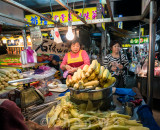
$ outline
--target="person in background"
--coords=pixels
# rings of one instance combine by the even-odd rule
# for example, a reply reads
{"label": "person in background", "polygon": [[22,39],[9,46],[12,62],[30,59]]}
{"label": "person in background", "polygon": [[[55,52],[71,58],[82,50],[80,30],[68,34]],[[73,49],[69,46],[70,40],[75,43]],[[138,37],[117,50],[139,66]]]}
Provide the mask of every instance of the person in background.
{"label": "person in background", "polygon": [[68,74],[72,74],[77,71],[78,67],[79,68],[83,69],[84,65],[90,65],[90,60],[88,55],[86,51],[85,50],[81,50],[81,46],[80,42],[78,38],[74,39],[73,42],[72,40],[70,45],[71,51],[69,53],[65,54],[65,55],[61,64],[60,67],[63,71],[68,71]]}
{"label": "person in background", "polygon": [[60,57],[56,55],[55,54],[52,58],[52,59],[48,64],[49,67],[53,67],[57,70],[59,71],[60,70],[60,66],[59,61],[60,61]]}
{"label": "person in background", "polygon": [[26,124],[25,125],[25,121],[20,109],[14,102],[7,99],[0,99],[0,129],[3,130],[29,130]]}
{"label": "person in background", "polygon": [[59,62],[60,62],[60,57],[58,55],[54,55],[52,58],[52,59],[48,64],[49,67],[52,67],[56,69],[57,71],[54,76],[55,76],[56,79],[61,79],[63,82],[63,71],[61,70]]}
{"label": "person in background", "polygon": [[0,99],[0,130],[52,130],[52,128],[48,128],[47,126],[42,126],[30,120],[26,121],[25,120],[21,112],[21,110],[14,102],[7,99]]}
{"label": "person in background", "polygon": [[7,54],[7,48],[6,44],[3,44],[0,40],[0,55]]}
{"label": "person in background", "polygon": [[129,63],[133,62],[132,61],[130,49],[127,49],[127,54],[126,52]]}
{"label": "person in background", "polygon": [[129,63],[127,57],[123,54],[120,53],[121,47],[121,42],[119,41],[115,41],[117,40],[113,41],[110,44],[110,48],[112,51],[112,53],[105,56],[103,63],[104,67],[108,69],[109,69],[110,72],[115,76],[117,80],[116,81],[115,87],[124,87],[126,84],[126,77],[125,72],[127,69],[129,65]]}

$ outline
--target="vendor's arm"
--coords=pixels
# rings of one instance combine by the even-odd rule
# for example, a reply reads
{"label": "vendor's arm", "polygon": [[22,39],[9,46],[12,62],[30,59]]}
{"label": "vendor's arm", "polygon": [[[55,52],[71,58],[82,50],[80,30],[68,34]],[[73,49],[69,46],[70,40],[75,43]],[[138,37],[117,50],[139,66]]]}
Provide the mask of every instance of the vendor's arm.
{"label": "vendor's arm", "polygon": [[80,66],[80,67],[82,70],[85,65],[90,65],[90,60],[88,55],[86,51],[84,50],[83,49],[81,56],[82,54],[82,56],[84,63],[84,64]]}
{"label": "vendor's arm", "polygon": [[68,65],[67,64],[68,55],[66,53],[60,66],[60,67],[63,71],[68,69],[70,66]]}

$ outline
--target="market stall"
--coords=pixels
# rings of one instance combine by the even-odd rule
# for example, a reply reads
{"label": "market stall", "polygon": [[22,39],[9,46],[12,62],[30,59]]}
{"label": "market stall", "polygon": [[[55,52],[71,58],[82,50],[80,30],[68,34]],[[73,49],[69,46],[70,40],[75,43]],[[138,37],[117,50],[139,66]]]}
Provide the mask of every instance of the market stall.
{"label": "market stall", "polygon": [[[37,62],[36,52],[40,51],[47,54],[48,52],[58,54],[62,52],[65,53],[69,51],[67,48],[68,46],[63,44],[58,31],[58,26],[66,26],[68,30],[65,37],[69,40],[73,40],[74,34],[78,36],[76,30],[73,35],[72,29],[72,25],[78,25],[99,24],[101,27],[103,36],[102,39],[103,45],[101,45],[101,50],[105,51],[106,47],[105,38],[106,30],[105,32],[104,22],[114,22],[111,9],[109,7],[109,3],[107,0],[107,3],[109,14],[112,19],[108,18],[102,18],[102,14],[104,7],[102,3],[98,4],[97,11],[95,7],[87,8],[84,17],[81,17],[84,12],[84,2],[83,5],[83,9],[79,9],[76,11],[71,8],[64,2],[60,0],[55,0],[61,5],[68,10],[66,16],[60,12],[60,15],[53,15],[53,12],[42,14],[35,11],[16,2],[3,0],[6,2],[34,14],[28,15],[24,22],[24,17],[21,19],[12,18],[6,15],[7,18],[27,24],[27,26],[34,25],[34,27],[23,27],[23,32],[24,46],[14,47],[8,46],[8,52],[14,54],[21,54],[21,62],[19,62],[19,57],[13,58],[4,57],[1,61],[1,65],[19,65],[23,68],[28,68],[32,67],[35,69],[28,69],[20,74],[16,70],[3,68],[0,72],[1,73],[1,89],[6,89],[8,85],[14,85],[17,87],[13,87],[13,91],[9,91],[9,95],[7,95],[9,99],[16,102],[21,109],[26,120],[29,119],[38,123],[38,124],[47,126],[50,128],[58,127],[72,129],[123,129],[141,129],[148,130],[148,128],[143,126],[138,120],[137,114],[137,110],[141,105],[145,104],[142,97],[134,97],[138,94],[131,89],[119,89],[113,87],[116,81],[115,77],[112,76],[108,69],[106,69],[94,59],[89,67],[89,65],[84,66],[83,69],[78,68],[78,70],[72,75],[67,75],[66,84],[62,84],[60,81],[55,79],[56,70],[47,66],[41,66],[37,69],[35,66]],[[42,38],[40,26],[47,27],[54,27],[55,31],[53,35],[53,28],[51,28],[51,34],[56,42],[50,39],[44,39]],[[27,47],[26,29],[30,30],[32,42],[33,41],[34,48]],[[116,18],[116,21],[137,20],[141,20],[144,14],[140,16]],[[151,71],[151,62],[154,57],[150,57],[149,74],[148,80],[149,87],[151,90],[151,80],[153,76]],[[37,56],[40,57],[40,61],[51,58],[47,55],[42,54]],[[151,1],[151,13],[153,13],[153,1]],[[150,45],[154,43],[150,33]],[[65,92],[65,96],[59,98],[61,92]],[[74,15],[75,23],[74,21],[71,25],[72,15]],[[152,92],[149,90],[149,98],[152,98]],[[47,25],[48,21],[55,24],[53,25]],[[153,44],[149,52],[151,53],[153,48]],[[87,34],[87,38],[83,37],[82,39],[89,39]],[[107,52],[102,52],[104,56]],[[64,23],[65,19],[68,22]],[[86,44],[88,44],[89,42],[87,40]],[[118,97],[114,94],[120,95]],[[96,19],[96,15],[99,19]]]}
{"label": "market stall", "polygon": [[[115,80],[111,75],[109,71],[102,66],[100,67],[97,61],[93,60],[91,66],[86,66],[81,70],[80,68],[73,76],[69,75],[66,82],[69,89],[67,92],[63,87],[63,90],[58,82],[57,86],[53,81],[49,87],[53,94],[54,95],[46,97],[43,105],[37,106],[32,106],[29,108],[27,108],[29,115],[24,115],[33,121],[41,125],[46,126],[46,125],[50,128],[58,128],[81,129],[111,129],[115,128],[120,129],[138,129],[142,128],[147,130],[148,128],[144,127],[136,121],[138,117],[136,113],[139,105],[141,104],[145,104],[141,97],[137,95],[139,95],[138,91],[135,93],[132,89],[128,89],[124,92],[117,88],[117,89],[113,87]],[[31,113],[36,107],[36,112]],[[58,93],[60,90],[61,89],[62,94]],[[124,96],[116,96],[118,95],[126,95]],[[79,78],[83,78],[80,81]]]}

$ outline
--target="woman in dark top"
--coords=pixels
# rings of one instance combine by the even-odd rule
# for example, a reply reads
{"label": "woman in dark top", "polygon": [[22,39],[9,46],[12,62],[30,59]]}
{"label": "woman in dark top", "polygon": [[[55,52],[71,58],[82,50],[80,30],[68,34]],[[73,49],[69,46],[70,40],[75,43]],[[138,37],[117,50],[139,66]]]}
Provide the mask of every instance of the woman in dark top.
{"label": "woman in dark top", "polygon": [[59,71],[60,70],[60,66],[59,61],[60,61],[60,57],[56,55],[55,54],[52,58],[52,59],[48,64],[49,67],[53,67],[57,70]]}
{"label": "woman in dark top", "polygon": [[105,56],[103,63],[103,64],[105,67],[105,68],[109,69],[109,70],[112,74],[113,75],[116,77],[117,81],[115,85],[115,87],[124,87],[126,84],[126,79],[125,70],[127,70],[129,63],[127,57],[123,54],[120,53],[121,45],[121,43],[120,42],[115,40],[116,41],[112,41],[110,44],[110,48],[112,51],[112,53],[107,55],[108,56]]}

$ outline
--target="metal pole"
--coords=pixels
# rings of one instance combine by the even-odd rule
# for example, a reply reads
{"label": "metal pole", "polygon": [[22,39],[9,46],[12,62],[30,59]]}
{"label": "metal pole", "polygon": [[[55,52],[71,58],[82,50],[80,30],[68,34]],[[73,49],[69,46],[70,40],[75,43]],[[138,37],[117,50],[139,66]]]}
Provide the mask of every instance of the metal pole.
{"label": "metal pole", "polygon": [[153,87],[154,70],[155,56],[155,24],[153,24],[154,12],[155,5],[154,1],[151,1],[150,4],[150,14],[149,18],[150,16],[149,31],[149,55],[148,70],[148,77],[147,92],[147,104],[150,106],[152,106],[153,89],[154,85]]}
{"label": "metal pole", "polygon": [[27,49],[27,43],[26,34],[26,30],[24,29],[23,28],[22,32],[24,44],[24,49]]}
{"label": "metal pole", "polygon": [[139,47],[138,56],[139,54],[138,61],[140,62],[141,57],[140,56],[140,44],[141,32],[141,24],[139,24]]}
{"label": "metal pole", "polygon": [[29,22],[27,22],[21,19],[10,16],[2,13],[0,13],[0,16],[10,19],[20,22],[27,24],[34,25],[36,25]]}

